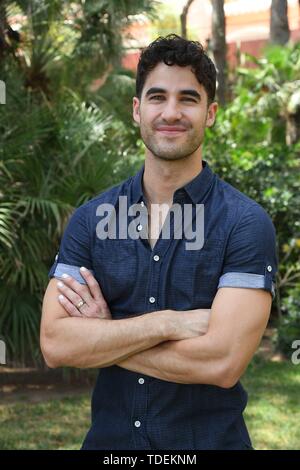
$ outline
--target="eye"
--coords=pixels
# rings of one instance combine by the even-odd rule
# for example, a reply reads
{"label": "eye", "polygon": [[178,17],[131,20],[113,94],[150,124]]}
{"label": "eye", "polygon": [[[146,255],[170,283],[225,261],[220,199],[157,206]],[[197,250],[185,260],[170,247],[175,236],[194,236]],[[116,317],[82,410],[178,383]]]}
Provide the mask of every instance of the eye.
{"label": "eye", "polygon": [[183,97],[182,100],[185,101],[196,103],[198,102],[195,100],[195,99],[187,97]]}
{"label": "eye", "polygon": [[165,98],[164,97],[163,95],[153,95],[155,96],[152,96],[151,95],[150,100],[156,100],[160,101]]}

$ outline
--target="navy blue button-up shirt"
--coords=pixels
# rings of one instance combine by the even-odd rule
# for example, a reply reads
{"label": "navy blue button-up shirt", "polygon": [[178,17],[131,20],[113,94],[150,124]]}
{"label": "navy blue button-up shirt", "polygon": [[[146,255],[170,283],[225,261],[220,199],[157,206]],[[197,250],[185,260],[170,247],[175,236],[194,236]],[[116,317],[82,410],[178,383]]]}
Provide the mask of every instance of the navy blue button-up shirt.
{"label": "navy blue button-up shirt", "polygon": [[[174,193],[173,202],[180,205],[190,204],[194,210],[200,203],[204,208],[203,245],[201,249],[187,251],[184,237],[174,238],[174,226],[169,239],[160,236],[152,250],[148,240],[142,237],[143,229],[142,222],[137,229],[142,236],[135,238],[106,238],[99,238],[96,230],[104,216],[98,207],[108,204],[114,207],[117,232],[119,227],[120,196],[127,197],[128,205],[146,206],[142,183],[144,167],[133,177],[101,194],[77,209],[71,218],[63,236],[59,252],[49,274],[58,278],[65,272],[84,283],[79,271],[80,265],[92,270],[100,285],[114,320],[163,309],[186,310],[210,307],[219,287],[262,288],[274,295],[275,275],[277,267],[275,232],[272,222],[262,207],[214,174],[207,163],[203,160],[203,169],[192,181]],[[92,400],[92,424],[83,444],[83,449],[129,450],[138,449],[166,450],[237,449],[249,448],[251,444],[242,414],[247,402],[247,395],[239,381],[230,390],[211,385],[173,383],[130,371],[114,365],[100,369]],[[196,219],[194,211],[193,228]]]}

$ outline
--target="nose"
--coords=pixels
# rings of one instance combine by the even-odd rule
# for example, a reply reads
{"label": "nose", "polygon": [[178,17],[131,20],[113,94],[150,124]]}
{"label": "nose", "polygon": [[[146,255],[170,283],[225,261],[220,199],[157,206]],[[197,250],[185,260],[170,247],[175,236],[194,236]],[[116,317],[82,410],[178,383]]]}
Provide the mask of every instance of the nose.
{"label": "nose", "polygon": [[162,119],[166,122],[175,122],[181,119],[182,117],[182,113],[179,107],[177,102],[174,100],[166,100],[165,105],[161,114]]}

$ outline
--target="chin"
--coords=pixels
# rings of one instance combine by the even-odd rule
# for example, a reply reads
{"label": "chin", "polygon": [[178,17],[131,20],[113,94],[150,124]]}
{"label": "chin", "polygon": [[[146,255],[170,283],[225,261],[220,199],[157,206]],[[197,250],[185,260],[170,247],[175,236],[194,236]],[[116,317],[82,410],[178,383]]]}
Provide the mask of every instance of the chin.
{"label": "chin", "polygon": [[175,161],[183,159],[185,159],[190,155],[181,155],[175,154],[169,155],[171,154],[167,154],[159,153],[161,154],[156,153],[154,156],[159,159],[166,161]]}

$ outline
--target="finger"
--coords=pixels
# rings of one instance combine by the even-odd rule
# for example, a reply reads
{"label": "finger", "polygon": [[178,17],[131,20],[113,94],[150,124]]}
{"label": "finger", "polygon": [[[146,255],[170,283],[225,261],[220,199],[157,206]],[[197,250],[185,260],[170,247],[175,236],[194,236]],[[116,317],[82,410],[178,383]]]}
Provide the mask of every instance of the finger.
{"label": "finger", "polygon": [[89,305],[93,300],[88,286],[82,284],[77,281],[71,276],[67,274],[63,274],[62,277],[64,284],[65,284],[77,294]]}
{"label": "finger", "polygon": [[91,310],[93,308],[86,303],[79,307],[78,309],[82,316],[87,317],[92,317],[94,316]]}
{"label": "finger", "polygon": [[102,297],[104,300],[104,297],[98,282],[97,281],[93,275],[87,268],[81,266],[80,271],[80,272],[82,276],[85,280],[86,281],[92,296],[96,300],[100,300]]}
{"label": "finger", "polygon": [[99,312],[95,312],[94,310],[87,306],[87,304],[84,304],[83,306],[79,308],[79,310],[82,315],[83,316],[89,318],[100,318],[100,314]]}
{"label": "finger", "polygon": [[73,317],[82,317],[81,313],[79,311],[64,295],[60,294],[58,297],[58,300],[59,302],[69,315]]}
{"label": "finger", "polygon": [[60,280],[57,284],[57,287],[58,289],[75,307],[83,300],[82,297],[75,292],[61,281]]}

